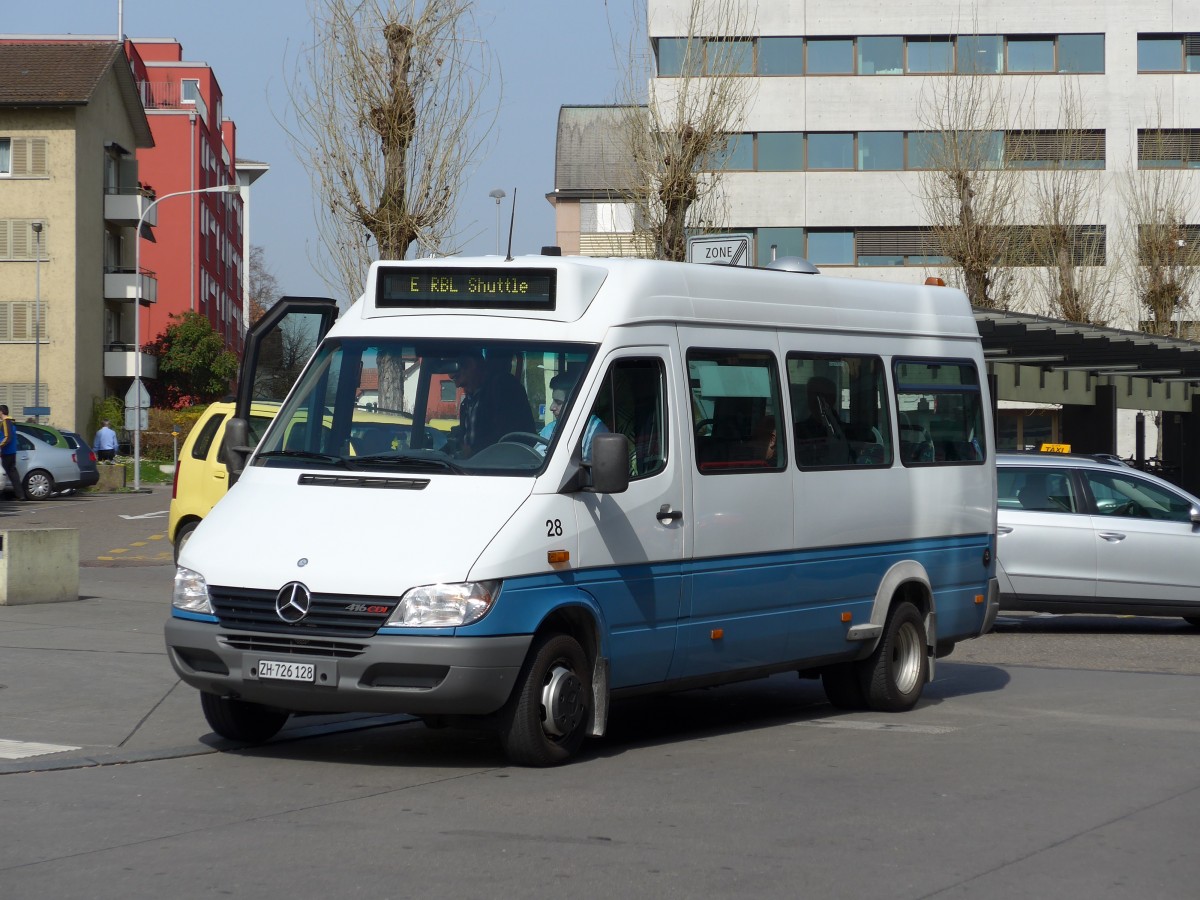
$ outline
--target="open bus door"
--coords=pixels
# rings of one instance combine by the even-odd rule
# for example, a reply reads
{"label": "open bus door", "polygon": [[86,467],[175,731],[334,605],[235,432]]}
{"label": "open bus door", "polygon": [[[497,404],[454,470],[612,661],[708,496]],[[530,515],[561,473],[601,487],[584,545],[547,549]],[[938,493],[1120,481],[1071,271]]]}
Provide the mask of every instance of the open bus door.
{"label": "open bus door", "polygon": [[251,403],[281,404],[322,339],[338,318],[337,302],[329,298],[284,296],[248,331],[239,374],[235,415],[227,422],[224,440],[231,486],[243,470],[254,445],[250,445],[248,423]]}

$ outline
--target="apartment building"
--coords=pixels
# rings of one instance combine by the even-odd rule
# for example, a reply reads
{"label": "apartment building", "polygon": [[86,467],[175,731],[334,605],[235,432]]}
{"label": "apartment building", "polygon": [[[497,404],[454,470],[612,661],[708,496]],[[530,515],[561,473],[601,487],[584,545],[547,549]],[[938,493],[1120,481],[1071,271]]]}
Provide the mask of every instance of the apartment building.
{"label": "apartment building", "polygon": [[[1027,186],[1047,170],[1076,169],[1095,200],[1076,226],[1078,264],[1103,275],[1111,285],[1107,325],[1136,331],[1147,316],[1124,274],[1139,251],[1123,185],[1139,170],[1178,169],[1189,219],[1174,224],[1180,246],[1200,243],[1200,5],[1186,0],[1065,0],[1051,5],[1033,0],[986,0],[957,6],[918,0],[884,3],[861,0],[787,0],[747,5],[754,27],[741,38],[706,36],[705,53],[684,59],[693,0],[648,0],[648,30],[655,69],[650,95],[664,102],[689,72],[702,75],[709,60],[720,59],[726,76],[753,80],[740,133],[731,137],[723,157],[724,230],[752,235],[753,260],[762,265],[776,256],[802,256],[828,274],[910,282],[949,273],[934,236],[923,183],[938,136],[929,113],[930,100],[945,99],[950,82],[970,77],[1003,100],[1004,117],[989,134],[996,166],[1018,168],[1013,230],[1027,236],[1040,224]],[[608,129],[617,113],[594,107],[569,107],[561,111],[554,201],[559,241],[566,252],[602,255],[639,250],[612,178],[614,141]],[[1013,289],[1004,302],[1009,309],[1058,316],[1039,290],[1038,256],[1014,257]],[[1005,369],[1008,396],[1028,399],[1019,416],[1001,416],[1003,429],[1020,428],[1039,416],[1034,373]],[[1157,408],[1190,409],[1193,384],[1148,384]],[[1192,336],[1199,313],[1194,295],[1174,310],[1177,336]],[[1030,433],[1057,435],[1055,404],[1048,404],[1045,420]],[[1089,404],[1094,372],[1074,400]],[[1133,406],[1122,381],[1113,381],[1124,408]]]}
{"label": "apartment building", "polygon": [[[115,41],[0,41],[0,400],[20,419],[27,408],[49,409],[49,420],[68,428],[87,429],[94,402],[129,385],[113,375],[133,371],[125,353],[115,359],[105,350],[108,339],[127,334],[132,346],[133,322],[122,286],[112,282],[108,274],[117,248],[132,261],[133,233],[148,200],[138,189],[137,151],[152,148],[154,141],[122,43]],[[154,375],[153,360],[147,360],[144,372]]]}
{"label": "apartment building", "polygon": [[[138,368],[138,348],[162,333],[173,315],[193,310],[205,316],[230,350],[241,353],[248,309],[244,263],[249,254],[249,186],[270,168],[266,163],[236,159],[236,124],[224,115],[222,90],[211,66],[185,59],[181,43],[172,38],[124,40],[94,36],[0,35],[0,302],[0,397],[17,415],[34,406],[49,407],[53,423],[87,431],[94,402],[107,396],[124,396]],[[141,353],[140,376],[150,380],[157,376],[154,358]],[[40,311],[43,343],[34,345],[33,332]],[[38,390],[33,387],[35,369],[40,375]]]}

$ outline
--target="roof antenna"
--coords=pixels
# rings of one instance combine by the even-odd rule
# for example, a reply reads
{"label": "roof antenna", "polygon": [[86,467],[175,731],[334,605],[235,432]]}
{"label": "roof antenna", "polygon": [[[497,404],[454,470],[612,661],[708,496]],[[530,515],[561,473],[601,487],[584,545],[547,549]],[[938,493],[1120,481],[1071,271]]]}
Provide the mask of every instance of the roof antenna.
{"label": "roof antenna", "polygon": [[505,261],[509,262],[513,261],[512,250],[513,231],[515,220],[515,212],[517,196],[517,190],[515,186],[513,190],[511,209],[510,228],[508,239],[507,255]]}

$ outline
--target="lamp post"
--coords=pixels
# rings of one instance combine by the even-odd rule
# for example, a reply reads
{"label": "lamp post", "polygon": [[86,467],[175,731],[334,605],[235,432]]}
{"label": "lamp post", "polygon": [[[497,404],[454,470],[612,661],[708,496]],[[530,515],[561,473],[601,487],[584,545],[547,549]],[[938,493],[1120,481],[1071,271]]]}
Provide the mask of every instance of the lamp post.
{"label": "lamp post", "polygon": [[507,195],[504,190],[497,188],[489,192],[489,196],[495,200],[496,208],[496,255],[500,254],[500,208],[501,200]]}
{"label": "lamp post", "polygon": [[141,278],[140,263],[141,230],[148,213],[164,200],[181,196],[212,193],[240,194],[240,187],[236,184],[223,185],[168,193],[151,201],[140,214],[135,233],[135,268],[134,365],[134,391],[137,403],[135,421],[133,446],[134,460],[134,490],[140,490],[141,434],[141,399],[142,389],[140,335]]}
{"label": "lamp post", "polygon": [[35,236],[35,327],[34,331],[35,355],[34,407],[39,411],[35,413],[35,422],[40,423],[40,410],[41,405],[40,390],[40,345],[41,341],[40,292],[40,267],[42,222],[33,222],[31,226]]}

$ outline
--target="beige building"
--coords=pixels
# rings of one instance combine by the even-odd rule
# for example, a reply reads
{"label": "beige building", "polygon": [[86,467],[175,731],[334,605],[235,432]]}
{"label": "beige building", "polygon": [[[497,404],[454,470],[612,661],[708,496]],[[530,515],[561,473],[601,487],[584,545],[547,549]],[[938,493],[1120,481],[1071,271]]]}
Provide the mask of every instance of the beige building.
{"label": "beige building", "polygon": [[[89,438],[94,403],[127,387],[133,370],[132,315],[121,315],[129,300],[120,279],[134,277],[120,269],[133,264],[134,230],[149,200],[139,189],[135,150],[153,146],[153,139],[122,44],[116,41],[55,43],[0,41],[0,399],[19,420],[27,417],[23,410],[37,406],[51,410],[41,421],[82,432]],[[143,356],[143,375],[154,377],[154,359]],[[40,318],[40,341],[34,340]]]}

